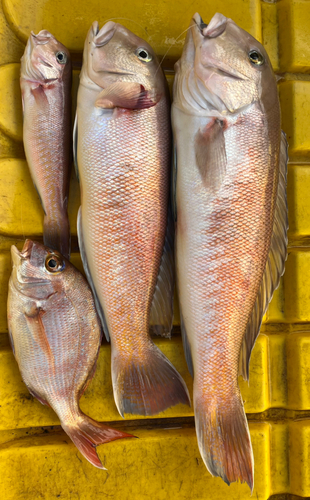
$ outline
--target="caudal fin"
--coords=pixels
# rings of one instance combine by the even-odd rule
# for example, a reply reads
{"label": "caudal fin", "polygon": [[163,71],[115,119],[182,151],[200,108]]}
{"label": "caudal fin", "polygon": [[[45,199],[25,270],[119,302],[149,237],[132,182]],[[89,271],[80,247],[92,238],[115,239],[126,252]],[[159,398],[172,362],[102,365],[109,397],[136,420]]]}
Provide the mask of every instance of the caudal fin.
{"label": "caudal fin", "polygon": [[125,413],[135,414],[147,416],[159,413],[170,407],[180,403],[190,405],[190,397],[185,383],[174,367],[166,357],[150,339],[142,355],[131,354],[129,357],[114,351],[112,353],[112,379],[115,403],[122,417]]}
{"label": "caudal fin", "polygon": [[207,468],[213,476],[219,476],[228,484],[239,480],[241,483],[246,482],[253,492],[254,480],[254,464],[253,455],[248,425],[241,398],[239,394],[234,394],[233,401],[227,404],[216,401],[207,402],[203,397],[199,398],[195,398],[195,417],[196,431],[200,453]]}
{"label": "caudal fin", "polygon": [[91,464],[101,469],[105,469],[102,464],[99,458],[96,450],[96,446],[112,441],[123,438],[134,437],[133,435],[125,433],[98,422],[83,414],[81,414],[73,423],[67,424],[62,423],[63,428],[78,449]]}
{"label": "caudal fin", "polygon": [[64,211],[56,218],[45,215],[44,220],[43,237],[44,245],[55,250],[59,251],[65,258],[70,259],[70,226],[67,212]]}

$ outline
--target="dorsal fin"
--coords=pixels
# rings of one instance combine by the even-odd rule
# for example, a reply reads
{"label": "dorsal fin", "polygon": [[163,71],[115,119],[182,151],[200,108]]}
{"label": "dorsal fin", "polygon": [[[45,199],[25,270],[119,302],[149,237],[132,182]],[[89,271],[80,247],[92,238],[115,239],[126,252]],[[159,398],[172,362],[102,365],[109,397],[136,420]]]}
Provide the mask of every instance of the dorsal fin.
{"label": "dorsal fin", "polygon": [[77,119],[77,115],[76,113],[75,118],[73,132],[73,158],[76,176],[78,181],[79,181],[79,176],[77,158],[77,146],[78,136],[77,138],[78,130]]}
{"label": "dorsal fin", "polygon": [[174,275],[174,225],[171,207],[169,202],[168,213],[167,226],[163,251],[155,290],[152,303],[150,315],[150,328],[153,333],[166,337],[170,337],[173,320],[173,309],[174,287],[175,278]]}
{"label": "dorsal fin", "polygon": [[285,134],[282,131],[281,140],[279,166],[279,176],[278,191],[275,212],[273,230],[269,254],[267,260],[265,270],[259,291],[253,309],[242,344],[239,361],[239,372],[245,380],[249,380],[249,365],[251,353],[260,329],[263,317],[275,290],[278,287],[280,279],[284,272],[284,268],[287,255],[287,240],[288,218],[286,189],[287,179],[287,165],[288,159],[287,148],[288,148]]}

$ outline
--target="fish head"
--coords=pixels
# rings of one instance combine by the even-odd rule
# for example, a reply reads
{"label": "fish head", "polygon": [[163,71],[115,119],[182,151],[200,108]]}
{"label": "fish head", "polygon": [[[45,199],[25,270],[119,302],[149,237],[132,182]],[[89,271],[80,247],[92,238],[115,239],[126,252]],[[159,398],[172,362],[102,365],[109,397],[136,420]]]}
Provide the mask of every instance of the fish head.
{"label": "fish head", "polygon": [[89,31],[85,42],[83,60],[83,65],[81,75],[81,83],[87,86],[101,90],[123,82],[136,83],[141,85],[148,91],[152,91],[154,95],[159,95],[166,91],[165,80],[163,73],[158,60],[151,46],[145,41],[120,24],[109,20],[100,30],[98,22],[94,22]]}
{"label": "fish head", "polygon": [[21,252],[13,245],[11,248],[11,252],[13,267],[11,279],[15,288],[24,295],[34,299],[46,299],[52,294],[61,292],[67,271],[68,263],[64,257],[58,252],[50,249],[39,243],[27,239]]}
{"label": "fish head", "polygon": [[181,60],[177,63],[176,70],[182,71],[191,69],[195,76],[195,84],[211,109],[215,109],[221,113],[235,113],[257,101],[261,101],[267,109],[277,101],[277,91],[275,78],[269,58],[263,46],[253,37],[241,28],[233,21],[218,13],[214,15],[209,24],[205,24],[197,12],[191,22]]}
{"label": "fish head", "polygon": [[63,45],[47,30],[42,30],[36,36],[32,31],[28,40],[23,57],[21,59],[21,78],[43,84],[52,82],[56,80],[61,81],[65,79],[67,75],[71,75],[71,65],[70,54],[67,48]]}

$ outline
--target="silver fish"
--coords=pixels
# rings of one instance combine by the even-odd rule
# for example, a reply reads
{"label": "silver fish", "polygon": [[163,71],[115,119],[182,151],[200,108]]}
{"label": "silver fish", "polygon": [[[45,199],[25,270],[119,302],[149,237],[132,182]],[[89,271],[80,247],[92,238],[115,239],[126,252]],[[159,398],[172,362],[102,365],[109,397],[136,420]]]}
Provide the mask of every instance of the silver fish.
{"label": "silver fish", "polygon": [[247,483],[253,489],[253,456],[248,427],[237,379],[239,372],[248,380],[250,357],[265,311],[282,274],[287,253],[287,231],[288,225],[286,196],[287,144],[280,127],[280,109],[276,82],[267,53],[259,42],[229,19],[217,13],[207,26],[197,13],[191,22],[182,56],[177,63],[173,94],[172,118],[175,152],[176,265],[183,340],[188,366],[194,377],[194,406],[197,438],[201,455],[208,469],[213,475],[222,477],[227,484],[237,480]]}
{"label": "silver fish", "polygon": [[112,379],[115,402],[121,415],[125,413],[152,415],[178,403],[189,403],[189,397],[185,383],[170,362],[154,344],[149,334],[150,315],[155,319],[158,333],[169,334],[172,324],[173,285],[171,276],[173,264],[172,257],[172,228],[167,221],[171,147],[170,138],[169,95],[164,75],[152,48],[144,41],[119,24],[109,21],[99,31],[98,22],[93,24],[87,36],[79,88],[75,132],[75,146],[81,190],[81,204],[78,223],[79,242],[84,266],[95,295],[107,339],[111,338],[112,360]]}
{"label": "silver fish", "polygon": [[13,263],[13,268],[9,283],[8,308],[8,321],[10,338],[14,354],[19,366],[22,377],[31,394],[43,404],[51,406],[59,417],[62,427],[86,459],[98,468],[104,468],[96,452],[97,445],[125,437],[134,437],[93,420],[80,410],[78,402],[95,372],[101,339],[100,321],[96,313],[93,298],[89,287],[85,279],[78,270],[58,253],[38,243],[27,240],[21,253],[14,245],[11,250]]}
{"label": "silver fish", "polygon": [[32,32],[29,38],[21,62],[21,73],[20,80],[24,115],[23,132],[24,146],[27,160],[33,181],[40,197],[44,212],[44,223],[43,236],[44,244],[58,251],[68,259],[70,252],[70,229],[67,209],[71,159],[71,61],[69,51],[46,30],[42,30],[36,35]]}

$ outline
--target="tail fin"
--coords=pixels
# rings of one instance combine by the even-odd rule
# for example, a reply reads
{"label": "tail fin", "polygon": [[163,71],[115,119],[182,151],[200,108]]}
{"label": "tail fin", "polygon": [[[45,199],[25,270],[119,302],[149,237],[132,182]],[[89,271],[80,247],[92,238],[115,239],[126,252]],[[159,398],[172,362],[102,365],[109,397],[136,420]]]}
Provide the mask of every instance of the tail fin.
{"label": "tail fin", "polygon": [[112,351],[112,379],[115,403],[122,417],[125,413],[135,414],[147,416],[156,414],[174,405],[181,403],[190,405],[190,397],[185,383],[174,367],[166,357],[151,340],[147,344],[143,356],[136,356],[133,354],[130,356],[125,356],[118,352]]}
{"label": "tail fin", "polygon": [[67,212],[63,210],[58,217],[50,217],[47,215],[44,216],[44,222],[43,235],[44,245],[49,247],[60,252],[65,258],[70,259],[70,226]]}
{"label": "tail fin", "polygon": [[200,453],[207,468],[213,476],[220,476],[228,485],[234,481],[246,482],[253,492],[254,480],[253,475],[254,463],[249,431],[246,416],[243,407],[240,394],[236,393],[232,402],[228,404],[209,402],[202,398],[195,398],[195,417],[196,431]]}
{"label": "tail fin", "polygon": [[134,437],[133,435],[125,433],[107,426],[107,425],[100,423],[81,413],[79,417],[71,423],[66,425],[67,424],[62,423],[62,427],[78,449],[91,464],[101,469],[105,469],[102,464],[99,458],[96,450],[96,446],[102,444],[122,438]]}

